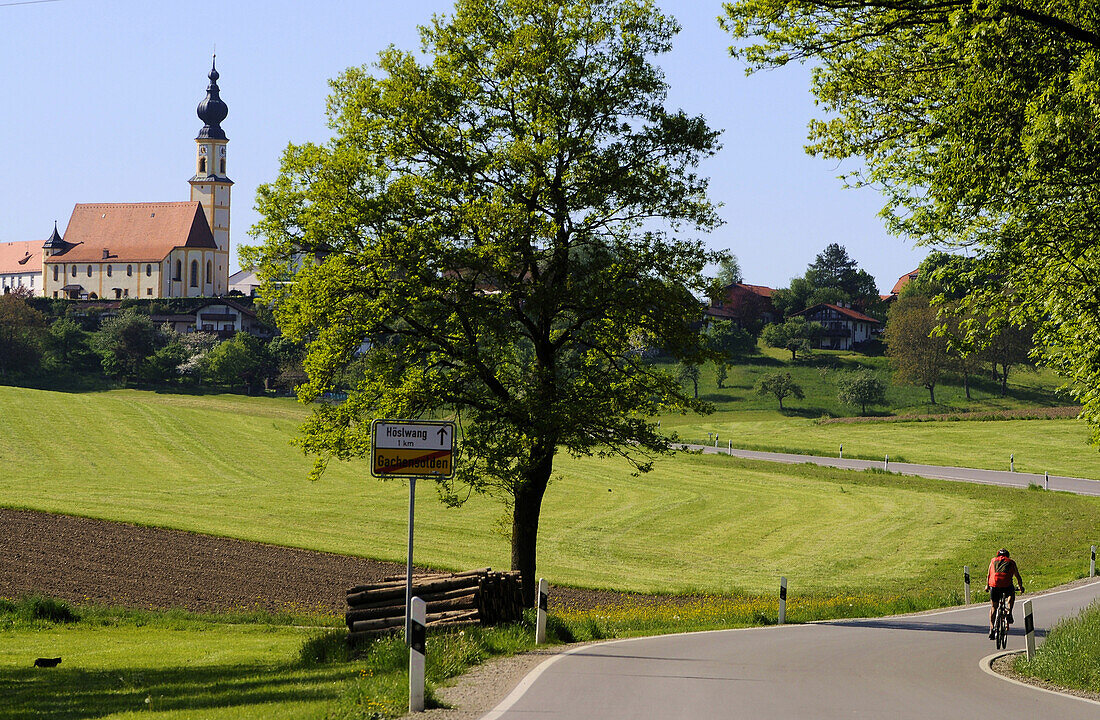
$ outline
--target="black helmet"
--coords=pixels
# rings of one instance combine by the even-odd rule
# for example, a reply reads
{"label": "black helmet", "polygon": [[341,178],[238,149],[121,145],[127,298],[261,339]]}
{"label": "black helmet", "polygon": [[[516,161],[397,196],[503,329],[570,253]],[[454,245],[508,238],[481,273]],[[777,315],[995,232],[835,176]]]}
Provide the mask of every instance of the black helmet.
{"label": "black helmet", "polygon": [[997,553],[998,556],[1002,556],[1009,557],[1010,555],[1009,551],[1005,548],[1001,548]]}

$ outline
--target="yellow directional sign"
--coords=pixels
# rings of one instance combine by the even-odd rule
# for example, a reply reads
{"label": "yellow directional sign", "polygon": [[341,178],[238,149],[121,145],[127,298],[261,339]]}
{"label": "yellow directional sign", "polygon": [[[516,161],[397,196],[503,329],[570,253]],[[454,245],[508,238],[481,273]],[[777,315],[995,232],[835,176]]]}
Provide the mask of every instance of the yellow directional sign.
{"label": "yellow directional sign", "polygon": [[371,472],[375,477],[410,476],[428,476],[453,477],[453,452],[455,427],[453,422],[390,420],[379,419],[372,422],[372,447]]}

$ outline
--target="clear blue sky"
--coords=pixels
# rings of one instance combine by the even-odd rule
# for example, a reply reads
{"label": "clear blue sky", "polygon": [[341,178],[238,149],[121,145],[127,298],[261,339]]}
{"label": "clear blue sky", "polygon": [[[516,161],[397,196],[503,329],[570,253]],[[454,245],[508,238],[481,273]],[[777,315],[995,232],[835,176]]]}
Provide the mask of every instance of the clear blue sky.
{"label": "clear blue sky", "polygon": [[[211,53],[216,47],[221,90],[230,114],[222,124],[230,140],[228,175],[233,179],[232,264],[236,269],[236,246],[252,242],[246,231],[257,219],[253,208],[256,186],[276,177],[279,157],[288,142],[323,141],[330,135],[323,115],[329,80],[348,66],[369,64],[389,44],[412,50],[420,49],[416,26],[453,7],[452,0],[257,2],[250,0],[210,3],[67,0],[22,3],[0,0],[3,109],[0,113],[6,171],[0,177],[0,241],[46,239],[57,219],[63,232],[75,202],[187,201],[195,151],[193,139],[202,125],[194,111],[205,93]],[[658,59],[670,82],[669,105],[706,116],[712,126],[724,130],[722,151],[702,167],[726,223],[705,239],[711,248],[731,250],[740,260],[747,283],[784,287],[830,242],[841,243],[887,292],[898,276],[913,269],[926,253],[908,240],[887,235],[877,214],[883,200],[874,190],[844,190],[836,177],[846,168],[804,154],[806,126],[815,109],[808,88],[808,70],[796,67],[745,77],[744,67],[727,56],[728,37],[716,26],[721,2],[705,0],[658,0],[683,26],[672,53]]]}

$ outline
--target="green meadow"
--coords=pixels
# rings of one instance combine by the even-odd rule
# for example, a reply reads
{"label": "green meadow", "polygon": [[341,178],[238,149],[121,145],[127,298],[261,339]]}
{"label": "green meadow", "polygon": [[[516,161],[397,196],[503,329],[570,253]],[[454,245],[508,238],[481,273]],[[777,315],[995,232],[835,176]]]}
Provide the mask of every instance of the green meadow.
{"label": "green meadow", "polygon": [[[1055,584],[1078,576],[1080,548],[1095,542],[1100,513],[1098,499],[940,482],[871,472],[863,473],[743,461],[727,457],[680,454],[658,460],[653,471],[638,478],[620,461],[560,456],[545,503],[540,532],[539,571],[557,584],[657,593],[757,593],[771,590],[780,574],[805,593],[829,593],[856,587],[893,594],[951,589],[961,565],[981,566],[991,546],[1011,545],[1027,566],[1037,569],[1030,585]],[[80,395],[0,387],[0,463],[8,470],[0,481],[1,505],[103,518],[396,561],[405,559],[407,485],[370,478],[363,463],[334,463],[320,482],[307,481],[310,461],[288,443],[305,411],[293,401],[233,396],[189,396],[129,390]],[[475,496],[459,509],[439,504],[430,482],[418,485],[416,561],[442,568],[508,567],[509,549],[505,509],[490,498]],[[1003,423],[935,423],[936,427],[1007,425]]]}

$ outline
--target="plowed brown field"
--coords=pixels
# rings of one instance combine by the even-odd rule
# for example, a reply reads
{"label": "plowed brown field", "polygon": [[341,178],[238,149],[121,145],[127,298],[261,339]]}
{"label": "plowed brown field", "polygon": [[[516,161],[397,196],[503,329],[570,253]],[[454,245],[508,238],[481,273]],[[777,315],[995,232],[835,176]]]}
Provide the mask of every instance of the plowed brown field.
{"label": "plowed brown field", "polygon": [[[30,511],[0,508],[0,597],[14,598],[37,593],[77,603],[160,609],[179,608],[201,612],[259,609],[276,612],[299,611],[341,614],[345,611],[345,589],[354,585],[380,581],[383,577],[405,573],[405,565],[159,528]],[[551,606],[563,603],[575,608],[665,601],[669,598],[627,595],[613,592],[558,588],[551,592]]]}

